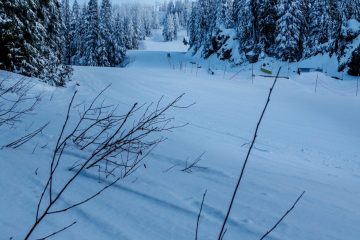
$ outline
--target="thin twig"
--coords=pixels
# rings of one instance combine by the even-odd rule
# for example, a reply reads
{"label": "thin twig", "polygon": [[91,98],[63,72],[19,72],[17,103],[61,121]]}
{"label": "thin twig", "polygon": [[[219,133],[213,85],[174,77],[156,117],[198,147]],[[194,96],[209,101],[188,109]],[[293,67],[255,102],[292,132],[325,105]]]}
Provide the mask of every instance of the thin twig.
{"label": "thin twig", "polygon": [[173,164],[172,166],[164,170],[163,169],[163,173],[167,173],[168,172],[174,168],[180,165],[181,164]]}
{"label": "thin twig", "polygon": [[48,235],[45,237],[38,239],[36,240],[44,240],[49,238],[62,232],[68,229],[77,223],[75,220],[74,222],[67,226],[53,233]]}
{"label": "thin twig", "polygon": [[227,228],[226,228],[223,233],[222,238],[221,236],[221,240],[223,240],[227,232]]}
{"label": "thin twig", "polygon": [[236,185],[229,205],[220,231],[218,236],[218,240],[221,240],[222,236],[223,236],[224,232],[232,207],[241,182],[246,168],[249,157],[251,153],[256,140],[258,131],[263,118],[266,111],[271,98],[272,93],[277,81],[279,75],[281,70],[281,67],[280,67],[277,74],[272,86],[270,89],[266,103],[264,107],[261,115],[257,124],[251,144],[249,148],[244,162]]}
{"label": "thin twig", "polygon": [[202,159],[202,158],[206,152],[203,152],[202,154],[195,159],[192,163],[188,165],[186,161],[186,166],[181,171],[188,173],[191,173],[195,168],[202,169],[206,169],[206,167],[202,167],[197,165]]}
{"label": "thin twig", "polygon": [[[10,148],[11,148],[15,149],[23,145],[32,139],[43,131],[49,124],[49,122],[47,123],[38,129],[32,132],[31,133],[24,136],[17,140],[10,143],[3,147]],[[33,153],[35,150],[34,148]]]}
{"label": "thin twig", "polygon": [[[169,125],[174,119],[165,117],[165,112],[175,106],[180,101],[184,93],[168,104],[162,106],[162,98],[155,104],[143,105],[139,106],[136,102],[131,109],[124,115],[116,115],[117,106],[111,105],[105,105],[104,101],[97,101],[103,93],[108,87],[99,93],[87,108],[84,104],[83,111],[79,113],[79,118],[73,128],[69,129],[69,121],[75,97],[77,92],[74,93],[67,109],[66,117],[60,132],[53,152],[49,176],[42,192],[37,206],[35,222],[31,227],[25,238],[27,240],[47,215],[62,213],[85,203],[93,199],[122,179],[126,178],[132,174],[140,167],[142,162],[155,147],[167,139],[157,134],[166,131],[170,131],[180,126]],[[114,180],[108,183],[99,190],[85,198],[81,199],[76,203],[71,204],[66,207],[54,209],[58,201],[79,176],[87,171],[91,171],[95,166],[106,170],[97,172],[99,174],[103,173],[107,176],[114,176]],[[64,151],[74,145],[84,154],[82,162],[71,168],[73,174],[67,179],[63,183],[59,188],[54,192],[53,185],[58,167],[63,159]],[[135,118],[135,114],[141,110],[143,114]],[[49,198],[49,201],[44,201],[45,198]]]}
{"label": "thin twig", "polygon": [[263,235],[260,239],[261,240],[265,239],[269,234],[275,230],[278,226],[285,218],[296,206],[305,193],[305,190],[297,199],[291,207],[292,208],[288,209],[286,213],[278,220],[274,226]]}
{"label": "thin twig", "polygon": [[196,230],[195,240],[198,240],[198,232],[200,219],[204,203],[205,198],[207,193],[207,190],[204,191],[206,192],[204,192],[200,208],[197,219]]}
{"label": "thin twig", "polygon": [[6,79],[0,80],[0,126],[5,125],[13,126],[16,122],[21,122],[21,118],[22,116],[30,114],[41,99],[41,95],[30,96],[29,92],[35,85],[28,81],[27,82],[24,78],[16,81],[12,81],[11,79]]}

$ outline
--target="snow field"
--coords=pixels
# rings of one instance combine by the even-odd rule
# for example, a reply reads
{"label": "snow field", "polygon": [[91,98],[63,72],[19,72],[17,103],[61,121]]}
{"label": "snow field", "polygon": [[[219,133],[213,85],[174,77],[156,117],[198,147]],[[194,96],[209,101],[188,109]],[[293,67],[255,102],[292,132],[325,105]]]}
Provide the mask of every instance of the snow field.
{"label": "snow field", "polygon": [[[170,101],[181,94],[186,93],[182,103],[186,105],[196,102],[191,108],[169,112],[168,116],[174,116],[176,123],[190,125],[165,135],[169,139],[157,148],[147,159],[144,167],[94,200],[65,214],[47,218],[35,237],[40,237],[76,220],[77,224],[53,239],[141,239],[193,239],[197,215],[203,192],[208,190],[200,225],[199,239],[215,239],[220,229],[222,220],[257,121],[273,79],[256,76],[252,85],[251,65],[233,68],[228,65],[224,74],[225,64],[214,59],[202,60],[186,55],[181,36],[177,42],[162,43],[158,32],[152,38],[145,41],[142,50],[128,52],[130,63],[126,68],[107,68],[75,67],[74,81],[66,88],[52,88],[39,83],[34,91],[43,93],[43,98],[34,115],[30,115],[14,129],[2,128],[1,145],[22,136],[31,123],[33,128],[51,120],[51,126],[32,142],[16,150],[4,149],[0,150],[0,187],[3,193],[0,197],[0,239],[21,239],[34,219],[34,213],[43,182],[46,178],[52,149],[64,118],[66,107],[75,88],[79,91],[76,103],[87,102],[110,83],[112,87],[105,92],[107,101],[117,104],[123,113],[135,102],[143,103],[156,101],[163,95],[165,101]],[[359,185],[360,155],[360,97],[356,97],[353,91],[355,80],[349,77],[344,81],[335,80],[324,74],[310,73],[298,76],[294,71],[297,66],[291,64],[290,79],[279,79],[265,117],[230,219],[226,239],[257,239],[273,225],[304,189],[307,193],[297,207],[268,239],[298,239],[315,240],[342,239],[356,240],[360,229]],[[85,174],[77,181],[61,201],[65,205],[87,196],[99,188],[96,175]],[[207,168],[187,173],[181,171],[184,165],[205,151],[199,165]],[[288,75],[287,65],[270,60],[270,66],[274,72],[282,65],[281,75]],[[69,164],[82,158],[74,149],[65,153]],[[319,85],[318,91],[314,93],[314,82],[318,76],[329,89]],[[66,163],[61,167],[64,175],[68,175]],[[319,58],[308,64],[323,64]],[[207,71],[209,66],[216,73],[210,76]],[[259,75],[259,65],[255,65],[255,74]],[[0,71],[0,78],[8,74]]]}

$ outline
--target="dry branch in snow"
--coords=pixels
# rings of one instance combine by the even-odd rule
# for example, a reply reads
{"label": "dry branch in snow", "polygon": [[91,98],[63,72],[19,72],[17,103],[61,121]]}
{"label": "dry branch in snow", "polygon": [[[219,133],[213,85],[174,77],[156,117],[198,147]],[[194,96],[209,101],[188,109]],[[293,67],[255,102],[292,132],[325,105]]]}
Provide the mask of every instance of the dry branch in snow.
{"label": "dry branch in snow", "polygon": [[[122,179],[126,178],[137,170],[146,156],[160,143],[167,139],[160,134],[187,125],[172,125],[173,118],[168,117],[164,114],[171,109],[180,108],[186,108],[177,105],[182,98],[183,94],[167,104],[163,104],[163,97],[155,103],[140,105],[136,103],[124,114],[117,114],[117,106],[104,104],[100,99],[108,86],[96,96],[88,106],[82,105],[83,109],[79,112],[79,116],[74,124],[70,124],[72,117],[72,111],[77,92],[74,93],[68,107],[65,120],[58,137],[53,153],[49,170],[49,175],[37,205],[35,221],[26,235],[25,240],[31,237],[45,217],[62,213],[79,206],[93,199]],[[110,178],[103,187],[86,197],[66,206],[59,206],[58,202],[65,194],[70,187],[76,187],[76,180],[85,173],[93,174],[95,170],[104,174],[104,178]],[[71,147],[82,153],[83,158],[71,167],[70,176],[61,184],[59,167],[64,161],[64,154]],[[54,180],[57,184],[55,188]]]}

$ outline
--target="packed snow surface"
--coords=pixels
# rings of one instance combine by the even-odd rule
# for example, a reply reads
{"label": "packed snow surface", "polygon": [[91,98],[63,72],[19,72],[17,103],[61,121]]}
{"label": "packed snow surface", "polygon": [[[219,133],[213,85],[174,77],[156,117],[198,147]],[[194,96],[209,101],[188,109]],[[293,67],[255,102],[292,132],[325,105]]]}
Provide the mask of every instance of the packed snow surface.
{"label": "packed snow surface", "polygon": [[[65,117],[66,108],[75,89],[79,91],[76,103],[88,102],[110,83],[112,85],[106,92],[106,101],[119,105],[119,112],[126,112],[134,102],[147,103],[156,101],[164,95],[164,102],[168,102],[185,92],[181,105],[196,104],[188,109],[177,109],[168,113],[178,124],[189,123],[188,126],[162,134],[169,139],[157,147],[146,160],[146,168],[142,167],[133,175],[112,187],[99,197],[79,207],[60,215],[47,217],[34,234],[33,239],[40,238],[65,226],[76,220],[77,224],[52,239],[94,240],[117,239],[150,240],[175,240],[194,239],[197,216],[204,191],[208,190],[199,227],[199,239],[216,239],[235,184],[273,79],[260,76],[260,63],[253,66],[232,67],[215,59],[199,60],[185,53],[186,49],[182,44],[182,35],[177,42],[162,43],[160,29],[153,37],[144,41],[141,50],[128,52],[130,63],[124,68],[74,67],[74,80],[65,88],[54,88],[39,83],[32,90],[33,95],[42,92],[42,100],[33,114],[26,116],[23,122],[11,127],[2,127],[0,140],[3,145],[50,121],[50,126],[31,142],[17,149],[1,148],[0,153],[0,239],[22,239],[34,220],[36,205],[47,177],[52,152]],[[343,81],[332,78],[326,74],[314,72],[300,75],[296,73],[297,64],[280,63],[269,59],[267,68],[275,72],[282,65],[281,76],[290,78],[280,78],[274,90],[269,107],[266,113],[230,218],[225,239],[259,239],[285,213],[302,191],[306,191],[304,197],[294,210],[267,239],[338,240],[358,240],[360,230],[360,96],[356,96],[356,79],[345,75]],[[96,177],[83,174],[61,201],[65,205],[88,196],[105,183],[98,183]],[[199,165],[203,167],[188,173],[181,171],[184,165],[205,152]],[[331,61],[318,57],[307,61],[312,67],[321,67]],[[81,160],[81,156],[68,152],[64,153],[69,160]],[[0,78],[15,78],[20,77],[1,71]],[[251,73],[253,67],[256,76],[252,82]],[[69,172],[64,167],[65,176]],[[78,115],[74,109],[73,116]]]}

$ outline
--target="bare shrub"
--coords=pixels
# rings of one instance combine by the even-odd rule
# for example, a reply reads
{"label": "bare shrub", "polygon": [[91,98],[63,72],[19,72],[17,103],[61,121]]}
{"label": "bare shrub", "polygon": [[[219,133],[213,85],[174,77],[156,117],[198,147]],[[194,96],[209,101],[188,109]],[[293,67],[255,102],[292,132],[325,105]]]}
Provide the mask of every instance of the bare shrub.
{"label": "bare shrub", "polygon": [[[24,239],[29,239],[46,216],[60,214],[79,206],[93,199],[118,182],[134,173],[140,166],[145,157],[160,143],[167,139],[160,134],[183,126],[176,126],[172,124],[173,118],[166,117],[165,113],[171,109],[178,108],[185,108],[189,106],[176,106],[183,96],[183,94],[168,104],[163,104],[163,98],[155,103],[140,105],[136,103],[124,114],[117,114],[117,106],[107,105],[100,99],[106,88],[87,106],[83,105],[75,106],[75,108],[83,107],[76,120],[71,125],[72,111],[74,107],[74,102],[77,92],[74,93],[67,110],[66,117],[54,148],[47,180],[37,206],[35,221]],[[71,186],[76,187],[75,180],[85,173],[94,174],[96,171],[104,177],[109,179],[100,189],[83,199],[64,207],[57,204]],[[75,148],[82,153],[82,159],[69,168],[71,175],[58,187],[53,186],[56,179],[58,185],[60,172],[58,167],[64,160],[66,151],[70,148]],[[77,222],[73,223],[47,236],[53,236],[72,226]]]}

